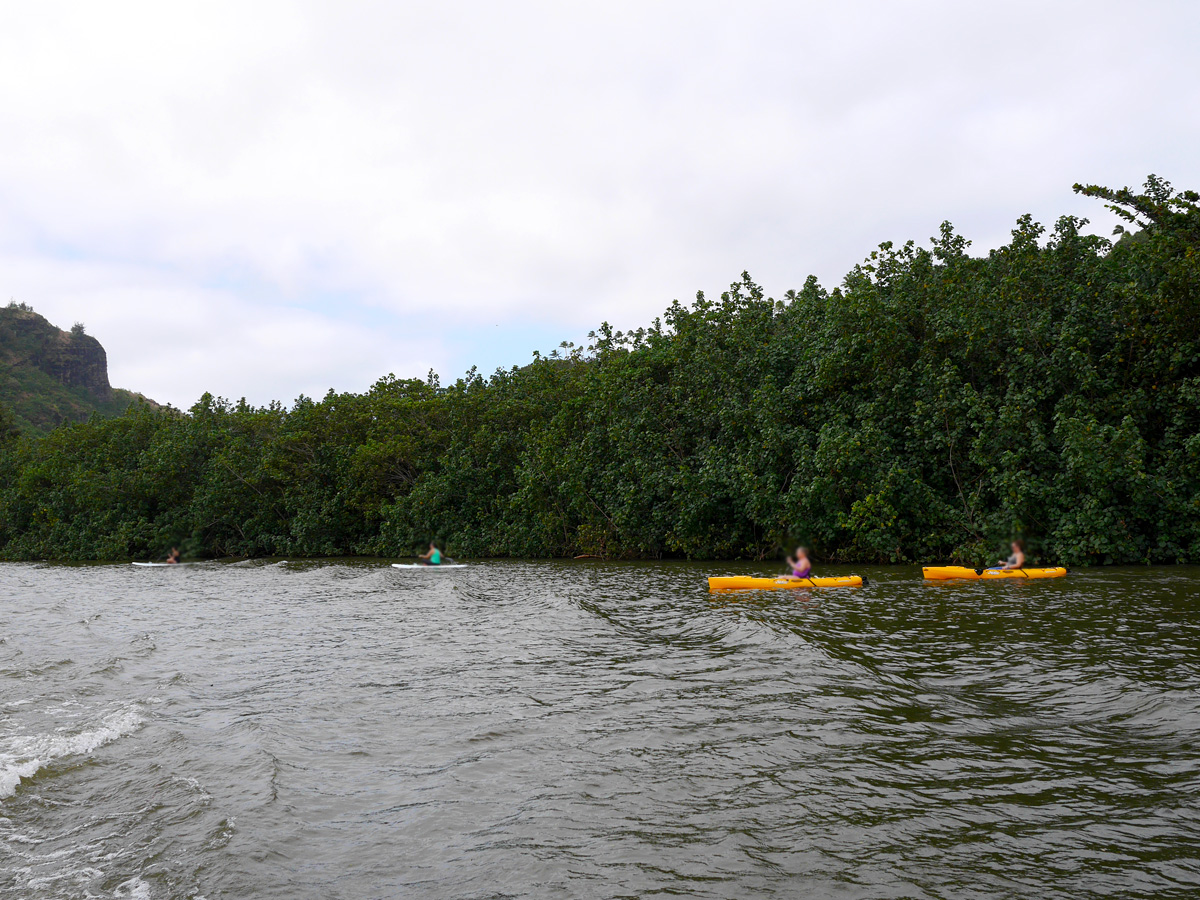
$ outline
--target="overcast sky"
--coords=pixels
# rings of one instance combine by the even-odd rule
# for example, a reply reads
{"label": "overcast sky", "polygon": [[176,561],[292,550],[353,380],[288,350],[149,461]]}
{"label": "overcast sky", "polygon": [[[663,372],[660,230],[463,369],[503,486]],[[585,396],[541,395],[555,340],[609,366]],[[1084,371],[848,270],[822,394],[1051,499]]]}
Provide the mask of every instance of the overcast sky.
{"label": "overcast sky", "polygon": [[1181,188],[1200,188],[1200,2],[1029,2],[527,3],[155,2],[5,3],[0,39],[0,290],[65,328],[80,320],[108,349],[111,382],[186,408],[204,391],[258,403],[367,387],[383,374],[422,378],[431,367],[449,382],[469,368],[517,365],[608,320],[621,329],[647,324],[673,300],[721,290],[746,269],[775,297],[815,274],[830,288],[881,241],[928,240],[948,218],[980,254],[1004,242],[1017,217],[1027,211],[1048,225],[1065,212],[1086,216],[1106,235],[1113,223],[1100,204],[1071,194],[1074,181],[1137,186],[1153,171]]}

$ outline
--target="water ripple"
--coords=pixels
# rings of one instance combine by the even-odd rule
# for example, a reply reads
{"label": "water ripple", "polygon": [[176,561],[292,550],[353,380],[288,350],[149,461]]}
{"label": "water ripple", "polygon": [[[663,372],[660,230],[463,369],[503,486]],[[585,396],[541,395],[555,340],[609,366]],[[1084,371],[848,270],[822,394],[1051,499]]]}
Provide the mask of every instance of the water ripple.
{"label": "water ripple", "polygon": [[709,596],[702,565],[498,562],[439,572],[391,569],[382,561],[210,563],[175,569],[0,565],[0,769],[14,776],[0,796],[0,894],[32,898],[441,897],[1035,897],[1182,896],[1200,881],[1194,848],[1200,844],[1200,572],[1189,568],[1085,572],[1054,582],[923,584],[916,570],[873,570],[868,588]]}

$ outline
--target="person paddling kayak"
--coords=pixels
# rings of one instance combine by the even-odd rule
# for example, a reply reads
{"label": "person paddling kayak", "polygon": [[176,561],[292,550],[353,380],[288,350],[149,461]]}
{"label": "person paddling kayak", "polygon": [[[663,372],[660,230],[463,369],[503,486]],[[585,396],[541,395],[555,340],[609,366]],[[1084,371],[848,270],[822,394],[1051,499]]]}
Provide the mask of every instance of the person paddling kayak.
{"label": "person paddling kayak", "polygon": [[429,546],[429,551],[425,554],[420,555],[417,559],[421,560],[423,565],[431,565],[433,566],[440,565],[442,561],[441,552],[432,541]]}
{"label": "person paddling kayak", "polygon": [[807,554],[807,548],[802,546],[796,548],[795,555],[795,559],[789,557],[786,562],[791,569],[793,578],[805,579],[811,577],[812,566]]}
{"label": "person paddling kayak", "polygon": [[1025,555],[1023,551],[1023,542],[1020,540],[1014,540],[1011,544],[1012,553],[1007,560],[1000,562],[1003,570],[1022,569],[1025,565]]}
{"label": "person paddling kayak", "polygon": [[180,552],[178,548],[173,547],[166,559],[166,564],[180,564]]}

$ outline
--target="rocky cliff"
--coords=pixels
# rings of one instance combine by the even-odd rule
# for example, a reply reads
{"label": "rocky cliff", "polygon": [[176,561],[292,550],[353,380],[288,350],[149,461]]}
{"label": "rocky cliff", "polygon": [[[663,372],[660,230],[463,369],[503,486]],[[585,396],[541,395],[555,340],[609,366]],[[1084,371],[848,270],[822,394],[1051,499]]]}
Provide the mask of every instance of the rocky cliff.
{"label": "rocky cliff", "polygon": [[93,413],[119,414],[138,396],[123,390],[114,390],[109,383],[106,352],[100,342],[85,333],[82,325],[64,332],[24,304],[11,303],[6,307],[0,307],[0,402],[12,408],[22,428],[45,430],[64,422],[84,420]]}
{"label": "rocky cliff", "polygon": [[82,327],[66,333],[33,311],[10,306],[0,311],[0,364],[16,367],[33,367],[45,373],[61,384],[82,387],[103,402],[111,399],[112,391],[108,378],[106,353],[99,341],[83,332]]}

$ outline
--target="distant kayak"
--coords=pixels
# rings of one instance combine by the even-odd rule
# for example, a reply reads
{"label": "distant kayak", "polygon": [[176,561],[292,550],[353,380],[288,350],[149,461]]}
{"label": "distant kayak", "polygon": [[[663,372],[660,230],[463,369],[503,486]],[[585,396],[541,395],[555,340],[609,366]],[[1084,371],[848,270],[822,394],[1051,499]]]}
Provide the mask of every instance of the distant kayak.
{"label": "distant kayak", "polygon": [[187,563],[176,563],[154,562],[135,562],[130,563],[134,566],[143,567],[167,567],[172,568],[184,565],[190,565]]}
{"label": "distant kayak", "polygon": [[928,580],[945,580],[958,579],[981,580],[1015,578],[1038,579],[1064,577],[1068,571],[1065,567],[1005,569],[998,567],[979,569],[957,566],[931,566],[923,568],[924,578]]}
{"label": "distant kayak", "polygon": [[443,563],[435,565],[415,564],[405,564],[393,563],[391,567],[399,569],[418,569],[422,570],[433,569],[455,569],[468,567],[468,564],[456,563]]}
{"label": "distant kayak", "polygon": [[721,577],[709,577],[708,582],[710,591],[737,590],[775,590],[814,587],[857,587],[866,584],[866,580],[859,575],[848,576],[797,578],[790,576],[766,577],[735,576]]}

